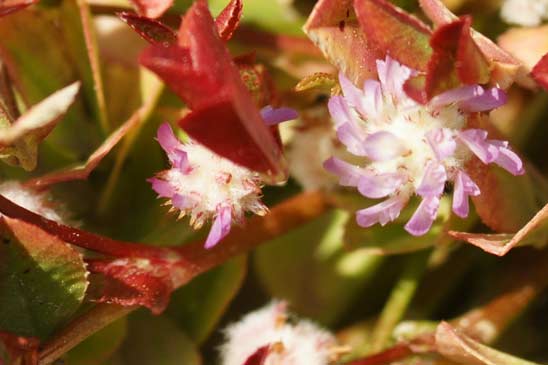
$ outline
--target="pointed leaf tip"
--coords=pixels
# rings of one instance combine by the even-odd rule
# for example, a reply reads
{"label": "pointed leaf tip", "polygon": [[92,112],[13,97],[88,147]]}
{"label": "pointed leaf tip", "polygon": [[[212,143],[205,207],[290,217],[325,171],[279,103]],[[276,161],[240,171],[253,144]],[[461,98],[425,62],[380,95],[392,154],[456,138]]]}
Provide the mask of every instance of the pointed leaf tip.
{"label": "pointed leaf tip", "polygon": [[239,24],[243,11],[243,4],[242,0],[231,0],[227,6],[220,13],[215,20],[215,24],[218,32],[221,39],[228,41],[232,36],[234,32],[237,28]]}
{"label": "pointed leaf tip", "polygon": [[148,42],[152,44],[166,47],[177,43],[177,36],[175,31],[157,20],[152,19],[132,13],[126,12],[117,13],[118,17],[127,24],[144,39]]}

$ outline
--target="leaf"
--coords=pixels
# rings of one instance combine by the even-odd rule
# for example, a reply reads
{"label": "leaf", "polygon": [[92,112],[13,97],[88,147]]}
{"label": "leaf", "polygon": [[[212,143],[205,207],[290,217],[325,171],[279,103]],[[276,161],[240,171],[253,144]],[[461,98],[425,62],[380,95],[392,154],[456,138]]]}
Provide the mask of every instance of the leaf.
{"label": "leaf", "polygon": [[[510,86],[515,79],[522,77],[524,71],[520,62],[507,52],[499,47],[489,39],[473,29],[471,31],[472,38],[491,65],[491,83],[497,84],[502,88],[506,88]],[[441,0],[419,0],[420,5],[423,10],[436,26],[440,26],[454,21],[458,19],[443,3]]]}
{"label": "leaf", "polygon": [[304,78],[295,86],[295,90],[299,92],[305,91],[310,89],[319,88],[328,88],[330,89],[335,86],[338,82],[335,76],[327,73],[318,72]]}
{"label": "leaf", "polygon": [[546,54],[535,66],[532,71],[532,75],[535,81],[540,85],[547,90],[548,90],[548,54]]}
{"label": "leaf", "polygon": [[120,351],[122,362],[125,365],[132,365],[136,364],[143,365],[200,365],[202,362],[196,346],[175,324],[164,317],[152,317],[148,313],[138,312],[129,318],[128,327],[128,335]]}
{"label": "leaf", "polygon": [[438,352],[445,357],[460,364],[471,365],[539,365],[539,364],[531,362],[500,352],[482,344],[461,333],[446,322],[441,322],[436,330],[435,337],[435,345]]}
{"label": "leaf", "polygon": [[429,99],[441,93],[458,87],[462,85],[485,84],[489,82],[490,77],[489,66],[483,55],[471,37],[471,17],[464,17],[455,21],[443,25],[437,28],[432,37],[430,43],[434,51],[433,55],[428,63],[428,69],[425,88]]}
{"label": "leaf", "polygon": [[170,305],[166,312],[170,318],[173,318],[189,337],[198,343],[202,343],[215,328],[230,303],[237,293],[243,283],[246,272],[246,258],[242,256],[228,262],[197,277],[180,289],[173,293]]}
{"label": "leaf", "polygon": [[371,48],[357,20],[352,0],[320,0],[316,4],[303,29],[312,42],[321,50],[327,59],[357,85],[362,85],[365,80],[376,78],[376,59],[381,57],[376,50]]}
{"label": "leaf", "polygon": [[327,324],[336,322],[360,294],[360,289],[364,287],[384,258],[357,251],[346,252],[343,243],[344,226],[350,218],[348,213],[338,210],[332,210],[311,222],[260,246],[256,251],[254,257],[254,267],[261,282],[271,296],[288,300],[298,313]]}
{"label": "leaf", "polygon": [[87,338],[73,349],[68,352],[64,360],[67,364],[74,365],[104,365],[111,356],[121,345],[127,334],[127,318],[125,317],[112,323],[100,331]]}
{"label": "leaf", "polygon": [[160,45],[166,47],[177,44],[177,35],[171,28],[156,20],[134,14],[127,12],[118,13],[118,17],[126,23],[145,40],[150,43],[156,45]]}
{"label": "leaf", "polygon": [[140,14],[148,18],[158,18],[173,5],[173,0],[130,0],[134,5],[139,13]]}
{"label": "leaf", "polygon": [[494,254],[498,256],[503,256],[509,252],[512,248],[528,244],[544,244],[548,238],[548,203],[522,228],[516,234],[479,234],[451,231],[448,233],[455,238],[465,241],[481,248],[487,252]]}
{"label": "leaf", "polygon": [[7,15],[16,11],[23,10],[21,9],[27,8],[26,7],[38,2],[38,0],[3,0],[0,4],[0,17]]}
{"label": "leaf", "polygon": [[219,35],[222,40],[227,41],[231,39],[234,32],[238,26],[243,12],[243,4],[242,0],[231,0],[227,5],[215,19],[215,24]]}
{"label": "leaf", "polygon": [[[266,174],[265,179],[271,182],[286,180],[287,173],[284,160],[276,140],[265,125],[251,96],[244,86],[237,68],[224,44],[215,30],[214,22],[204,1],[197,1],[186,14],[179,31],[179,46],[162,47],[153,45],[144,51],[140,60],[143,65],[154,72],[194,110],[179,122],[180,126],[195,140],[222,156],[251,169]],[[222,133],[222,143],[218,143],[220,135],[211,131]]]}
{"label": "leaf", "polygon": [[76,82],[56,92],[34,106],[24,114],[9,128],[0,130],[0,146],[12,144],[17,140],[32,135],[35,139],[38,142],[45,138],[58,122],[60,117],[64,115],[73,103],[79,90],[80,86],[80,82]]}
{"label": "leaf", "polygon": [[90,174],[99,164],[103,159],[118,143],[127,133],[139,123],[141,115],[141,108],[129,119],[108,137],[98,149],[88,158],[86,162],[71,168],[65,169],[47,174],[47,175],[32,179],[27,182],[26,185],[38,188],[48,187],[48,186],[62,182],[87,179]]}
{"label": "leaf", "polygon": [[0,221],[0,228],[2,232],[2,242],[0,249],[0,329],[22,336],[32,336],[44,339],[74,314],[82,302],[88,285],[86,268],[80,253],[61,240],[32,225],[19,220],[1,216]]}
{"label": "leaf", "polygon": [[416,18],[406,13],[389,2],[385,0],[362,0],[353,2],[361,28],[364,32],[368,42],[371,47],[375,47],[381,59],[388,54],[395,59],[413,69],[420,71],[426,71],[427,67],[427,63],[432,53],[429,43],[431,31],[426,25]]}
{"label": "leaf", "polygon": [[88,270],[93,273],[102,274],[103,278],[102,285],[97,296],[91,299],[100,303],[113,303],[128,307],[137,305],[147,307],[153,314],[159,314],[164,311],[168,304],[171,294],[174,289],[175,276],[181,275],[182,269],[173,263],[161,259],[132,257],[134,258],[122,258],[111,260],[92,260],[88,262]]}

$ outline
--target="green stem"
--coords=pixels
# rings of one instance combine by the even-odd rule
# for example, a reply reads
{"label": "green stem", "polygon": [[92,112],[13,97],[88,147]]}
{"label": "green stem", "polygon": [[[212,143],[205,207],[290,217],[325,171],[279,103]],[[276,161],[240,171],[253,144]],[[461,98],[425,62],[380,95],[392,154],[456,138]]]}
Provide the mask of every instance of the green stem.
{"label": "green stem", "polygon": [[401,276],[391,293],[389,298],[373,331],[371,346],[371,352],[375,353],[384,349],[390,340],[393,330],[403,317],[415,293],[421,278],[426,270],[431,251],[429,250],[424,250],[411,255],[408,260]]}

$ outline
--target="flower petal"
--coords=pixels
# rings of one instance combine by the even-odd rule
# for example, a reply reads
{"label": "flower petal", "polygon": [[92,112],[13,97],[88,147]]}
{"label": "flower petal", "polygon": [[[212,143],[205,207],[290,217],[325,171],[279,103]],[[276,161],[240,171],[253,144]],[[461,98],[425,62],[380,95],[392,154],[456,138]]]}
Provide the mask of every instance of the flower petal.
{"label": "flower petal", "polygon": [[399,101],[406,99],[408,98],[404,91],[403,87],[405,83],[414,72],[409,68],[392,59],[390,56],[386,56],[386,60],[377,60],[377,69],[378,75],[384,94],[393,96]]}
{"label": "flower petal", "polygon": [[404,176],[397,173],[376,174],[368,171],[369,172],[362,172],[360,176],[359,175],[358,188],[359,192],[366,197],[373,199],[382,198],[394,193],[404,180]]}
{"label": "flower petal", "polygon": [[339,184],[343,186],[357,186],[360,178],[360,170],[359,168],[348,163],[335,157],[332,157],[324,162],[323,167],[328,171],[340,177]]}
{"label": "flower petal", "polygon": [[383,161],[390,160],[396,157],[400,156],[406,152],[405,146],[402,140],[390,132],[385,131],[381,131],[368,135],[364,143],[364,150],[366,154],[371,160],[378,161]]}
{"label": "flower petal", "polygon": [[493,162],[498,156],[498,148],[491,144],[486,141],[487,136],[487,132],[483,130],[479,129],[467,129],[469,130],[462,131],[457,134],[462,141],[483,163],[487,164]]}
{"label": "flower petal", "polygon": [[166,153],[171,164],[175,167],[180,169],[186,173],[190,167],[187,154],[183,149],[183,144],[178,140],[173,131],[169,123],[164,123],[158,128],[157,135],[157,139],[160,144],[162,148]]}
{"label": "flower petal", "polygon": [[349,107],[346,101],[342,96],[337,95],[333,96],[329,99],[328,105],[328,109],[333,120],[336,128],[340,127],[340,126],[353,120]]}
{"label": "flower petal", "polygon": [[205,248],[208,249],[212,248],[230,232],[232,220],[232,209],[228,206],[224,206],[220,208],[219,207],[216,218],[212,226],[208,236],[205,243]]}
{"label": "flower petal", "polygon": [[482,92],[476,96],[469,99],[463,101],[459,103],[459,107],[464,111],[469,113],[476,112],[488,111],[499,107],[503,105],[507,102],[507,96],[504,91],[498,88],[494,88],[487,90],[480,88]]}
{"label": "flower petal", "polygon": [[260,113],[264,121],[267,126],[271,126],[276,125],[283,122],[296,119],[298,115],[297,111],[291,108],[285,107],[277,108],[273,108],[270,104],[261,109]]}
{"label": "flower petal", "polygon": [[364,104],[364,93],[358,88],[348,79],[345,76],[341,71],[339,74],[339,82],[343,92],[345,99],[350,106],[355,108],[363,117],[367,117],[367,112],[366,108]]}
{"label": "flower petal", "polygon": [[366,80],[364,83],[364,95],[363,106],[365,114],[365,117],[374,118],[379,114],[380,109],[382,105],[382,90],[380,82],[376,80]]}
{"label": "flower petal", "polygon": [[456,147],[456,142],[453,135],[449,129],[445,128],[438,128],[428,132],[426,135],[427,140],[435,154],[438,160],[441,161],[448,157],[452,156],[454,154]]}
{"label": "flower petal", "polygon": [[509,172],[514,175],[521,175],[525,173],[523,163],[519,156],[508,147],[508,142],[504,141],[496,140],[489,140],[488,143],[497,147],[498,147],[498,155],[494,162]]}
{"label": "flower petal", "polygon": [[366,228],[378,223],[379,223],[383,226],[396,219],[399,215],[406,201],[399,196],[394,196],[376,205],[360,210],[356,214],[356,222],[362,227]]}
{"label": "flower petal", "polygon": [[472,180],[467,174],[460,170],[459,170],[455,178],[454,183],[454,189],[452,207],[454,213],[459,217],[464,218],[468,216],[469,210],[469,196],[478,196],[480,193],[480,189]]}
{"label": "flower petal", "polygon": [[172,205],[176,208],[182,211],[191,208],[195,205],[195,200],[192,198],[188,196],[179,194],[175,194],[172,198]]}
{"label": "flower petal", "polygon": [[437,108],[449,105],[455,103],[474,98],[481,94],[484,90],[478,85],[468,85],[446,91],[432,98],[429,104],[432,108]]}
{"label": "flower petal", "polygon": [[423,199],[419,206],[411,218],[405,226],[406,231],[415,236],[419,236],[423,235],[428,232],[432,225],[436,217],[439,206],[440,201],[439,197],[435,196],[431,196]]}
{"label": "flower petal", "polygon": [[435,196],[440,196],[443,192],[445,187],[445,183],[447,179],[447,174],[443,165],[436,162],[431,161],[427,166],[424,175],[420,184],[416,191],[416,193],[424,198]]}
{"label": "flower petal", "polygon": [[175,194],[175,190],[173,186],[168,182],[164,180],[156,178],[151,178],[147,180],[152,185],[152,189],[162,198],[170,198]]}
{"label": "flower petal", "polygon": [[365,148],[364,138],[363,140],[362,134],[358,127],[352,122],[348,122],[338,127],[336,131],[338,139],[347,147],[348,151],[355,155],[359,156],[363,156],[367,155]]}

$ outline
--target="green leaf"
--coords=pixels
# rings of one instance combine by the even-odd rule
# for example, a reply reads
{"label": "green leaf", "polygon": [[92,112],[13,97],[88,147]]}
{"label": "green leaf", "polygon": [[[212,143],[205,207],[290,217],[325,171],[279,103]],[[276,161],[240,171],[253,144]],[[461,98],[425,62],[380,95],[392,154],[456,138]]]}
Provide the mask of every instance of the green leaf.
{"label": "green leaf", "polygon": [[72,247],[32,225],[3,216],[0,221],[2,240],[0,244],[0,331],[7,331],[21,336],[45,338],[75,313],[82,302],[88,285],[86,269],[81,254]]}
{"label": "green leaf", "polygon": [[65,358],[66,363],[72,365],[103,365],[121,345],[127,333],[127,318],[125,317],[114,322],[95,334],[89,337],[69,352]]}
{"label": "green leaf", "polygon": [[136,364],[143,365],[200,365],[201,361],[200,356],[195,345],[175,324],[164,317],[153,317],[144,311],[140,311],[130,317],[128,325],[128,335],[120,350],[120,363],[127,365],[132,365]]}
{"label": "green leaf", "polygon": [[301,314],[316,319],[325,324],[335,323],[360,294],[360,289],[364,287],[369,279],[379,266],[383,258],[358,251],[348,252],[344,247],[343,242],[344,226],[350,218],[349,213],[339,210],[333,210],[313,221],[287,234],[265,244],[258,248],[254,257],[254,266],[261,281],[272,297],[288,300],[292,307]]}
{"label": "green leaf", "polygon": [[246,259],[243,255],[199,276],[173,294],[166,313],[197,343],[202,343],[214,329],[230,302],[234,298],[241,286],[245,277],[246,269]]}

